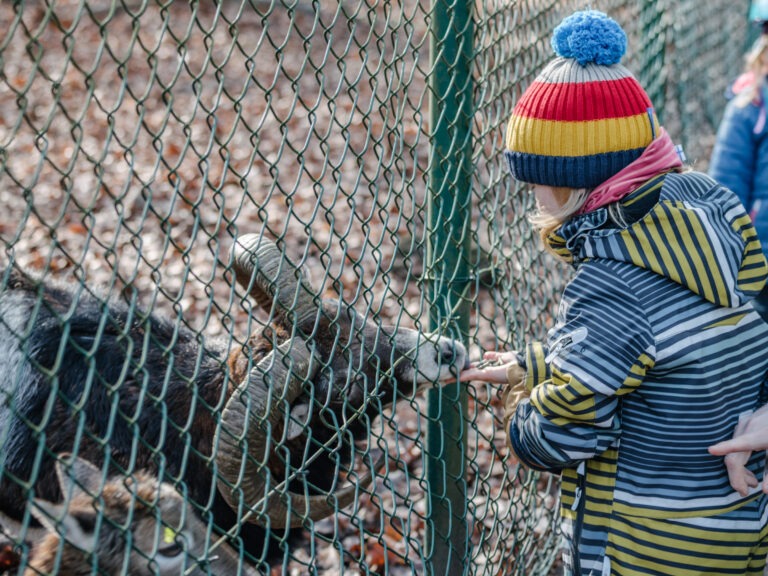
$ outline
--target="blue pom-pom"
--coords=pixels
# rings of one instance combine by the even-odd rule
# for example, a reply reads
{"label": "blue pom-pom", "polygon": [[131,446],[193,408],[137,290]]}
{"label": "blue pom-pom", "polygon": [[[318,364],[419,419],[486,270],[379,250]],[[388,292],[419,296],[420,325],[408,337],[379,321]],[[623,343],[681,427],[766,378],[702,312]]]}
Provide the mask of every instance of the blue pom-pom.
{"label": "blue pom-pom", "polygon": [[604,13],[596,10],[585,10],[573,14],[565,19],[555,28],[551,43],[556,54],[562,57],[576,59],[580,65],[585,66],[589,63],[608,65],[619,63],[626,50],[627,38],[619,24]]}

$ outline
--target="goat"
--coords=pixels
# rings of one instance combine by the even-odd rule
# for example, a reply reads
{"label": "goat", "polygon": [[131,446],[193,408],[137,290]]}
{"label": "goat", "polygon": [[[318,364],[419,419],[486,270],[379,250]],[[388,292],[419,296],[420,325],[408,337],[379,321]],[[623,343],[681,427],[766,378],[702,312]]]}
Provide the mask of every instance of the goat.
{"label": "goat", "polygon": [[114,471],[146,470],[183,488],[197,510],[209,514],[217,531],[240,537],[253,562],[264,561],[269,533],[306,525],[352,503],[360,487],[371,482],[372,470],[340,489],[340,473],[350,465],[351,443],[366,439],[366,421],[422,385],[448,379],[469,363],[464,345],[446,337],[433,337],[412,329],[380,326],[376,320],[363,318],[341,301],[316,299],[305,277],[272,242],[256,234],[239,238],[232,249],[235,278],[270,317],[270,324],[249,337],[248,345],[228,355],[224,343],[210,342],[178,323],[130,308],[121,302],[100,300],[85,288],[36,282],[17,270],[0,271],[5,284],[0,293],[0,443],[0,514],[21,522],[31,494],[54,503],[63,499],[53,463],[57,453],[72,453]]}
{"label": "goat", "polygon": [[62,460],[58,460],[55,466],[61,492],[69,496],[59,504],[36,498],[31,510],[47,531],[46,535],[34,545],[24,576],[51,574],[74,576],[89,574],[93,571],[110,576],[129,574],[137,576],[152,575],[165,576],[187,574],[191,576],[210,574],[255,576],[256,572],[245,564],[225,545],[214,556],[208,553],[209,536],[206,525],[200,521],[178,492],[152,475],[138,472],[129,477],[115,476],[104,483],[102,471],[82,458],[77,458],[69,465],[71,480]]}

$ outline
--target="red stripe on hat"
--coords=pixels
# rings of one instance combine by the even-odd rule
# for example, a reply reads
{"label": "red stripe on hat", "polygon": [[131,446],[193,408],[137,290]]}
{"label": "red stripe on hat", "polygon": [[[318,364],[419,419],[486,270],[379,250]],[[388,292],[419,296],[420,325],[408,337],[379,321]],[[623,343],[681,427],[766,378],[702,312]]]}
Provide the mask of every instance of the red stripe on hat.
{"label": "red stripe on hat", "polygon": [[652,105],[647,95],[635,78],[631,76],[615,80],[606,80],[578,83],[550,83],[534,81],[518,102],[513,111],[512,115],[539,119],[559,121],[587,121],[632,116],[646,112]]}

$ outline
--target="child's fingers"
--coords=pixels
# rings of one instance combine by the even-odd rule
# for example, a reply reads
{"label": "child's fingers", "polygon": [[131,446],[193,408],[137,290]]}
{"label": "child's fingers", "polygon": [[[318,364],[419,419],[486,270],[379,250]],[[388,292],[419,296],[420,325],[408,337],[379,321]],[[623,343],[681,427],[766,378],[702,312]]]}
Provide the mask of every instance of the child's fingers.
{"label": "child's fingers", "polygon": [[490,366],[492,367],[483,368],[471,367],[461,372],[458,378],[462,381],[472,381],[472,380],[496,383],[500,384],[506,382],[506,366]]}
{"label": "child's fingers", "polygon": [[510,364],[517,363],[517,356],[515,352],[502,352],[490,351],[484,353],[482,360],[475,360],[471,361],[470,366],[459,375],[460,381],[469,381],[473,380],[503,384],[507,382],[507,369]]}
{"label": "child's fingers", "polygon": [[486,360],[495,360],[499,357],[501,353],[496,351],[488,351],[483,354],[483,359]]}
{"label": "child's fingers", "polygon": [[515,352],[505,351],[488,351],[483,354],[482,362],[488,362],[509,363],[517,360],[517,355]]}

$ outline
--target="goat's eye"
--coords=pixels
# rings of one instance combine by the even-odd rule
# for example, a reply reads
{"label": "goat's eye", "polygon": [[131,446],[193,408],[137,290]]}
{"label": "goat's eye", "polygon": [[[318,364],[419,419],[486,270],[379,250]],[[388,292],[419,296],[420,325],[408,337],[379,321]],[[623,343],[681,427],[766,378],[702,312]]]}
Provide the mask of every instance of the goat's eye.
{"label": "goat's eye", "polygon": [[169,527],[165,527],[163,531],[163,541],[158,550],[159,554],[166,557],[173,557],[177,556],[183,552],[183,543],[181,538],[181,534],[177,532]]}
{"label": "goat's eye", "polygon": [[169,544],[163,544],[163,546],[158,549],[158,554],[166,557],[171,558],[175,557],[179,555],[183,552],[183,547],[180,538]]}

